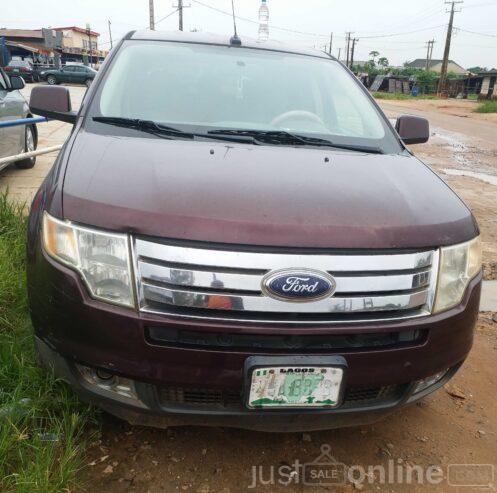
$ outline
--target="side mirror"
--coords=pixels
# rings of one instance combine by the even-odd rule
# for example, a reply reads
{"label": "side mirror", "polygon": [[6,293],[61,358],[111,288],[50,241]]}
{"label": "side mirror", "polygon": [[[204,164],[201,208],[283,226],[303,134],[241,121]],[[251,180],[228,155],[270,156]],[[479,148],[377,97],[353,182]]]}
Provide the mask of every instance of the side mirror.
{"label": "side mirror", "polygon": [[411,144],[415,144],[426,143],[429,139],[430,133],[428,120],[424,118],[407,115],[403,115],[397,119],[395,128],[403,142],[408,145]]}
{"label": "side mirror", "polygon": [[77,113],[72,110],[69,91],[66,87],[58,86],[37,86],[32,89],[29,106],[32,113],[52,119],[58,120],[74,124],[77,119]]}
{"label": "side mirror", "polygon": [[25,86],[25,82],[23,78],[19,76],[13,75],[11,76],[10,77],[10,89],[13,90],[20,90],[24,88]]}

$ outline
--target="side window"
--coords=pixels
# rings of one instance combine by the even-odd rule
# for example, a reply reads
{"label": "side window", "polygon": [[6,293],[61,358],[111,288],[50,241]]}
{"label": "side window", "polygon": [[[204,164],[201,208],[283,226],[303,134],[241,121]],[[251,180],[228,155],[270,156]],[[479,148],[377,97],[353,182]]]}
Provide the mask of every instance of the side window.
{"label": "side window", "polygon": [[65,66],[64,69],[65,72],[74,72],[74,66]]}

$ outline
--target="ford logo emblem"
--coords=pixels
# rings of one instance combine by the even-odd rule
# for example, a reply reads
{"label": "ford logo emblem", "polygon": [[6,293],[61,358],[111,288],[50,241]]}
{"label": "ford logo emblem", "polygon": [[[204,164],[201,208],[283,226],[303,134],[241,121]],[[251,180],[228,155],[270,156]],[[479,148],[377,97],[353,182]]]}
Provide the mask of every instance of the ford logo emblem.
{"label": "ford logo emblem", "polygon": [[331,296],[335,293],[336,287],[336,283],[333,277],[325,273],[308,269],[288,269],[270,272],[262,281],[262,290],[264,294],[271,297],[282,301],[293,302],[308,302],[320,300]]}

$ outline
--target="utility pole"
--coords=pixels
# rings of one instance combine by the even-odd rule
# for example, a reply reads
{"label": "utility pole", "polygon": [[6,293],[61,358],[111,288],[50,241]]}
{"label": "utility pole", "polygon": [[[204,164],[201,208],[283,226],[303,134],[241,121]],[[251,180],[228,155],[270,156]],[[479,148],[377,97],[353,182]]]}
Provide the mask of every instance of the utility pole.
{"label": "utility pole", "polygon": [[330,56],[332,54],[333,38],[333,33],[331,33],[330,38],[329,52]]}
{"label": "utility pole", "polygon": [[183,0],[178,0],[179,21],[179,30],[182,31],[183,31]]}
{"label": "utility pole", "polygon": [[339,48],[338,55],[338,59],[340,62],[341,52],[341,48]]}
{"label": "utility pole", "polygon": [[350,37],[352,33],[353,32],[347,32],[346,35],[346,66],[349,67],[350,45]]}
{"label": "utility pole", "polygon": [[91,27],[89,23],[87,23],[86,26],[86,31],[88,38],[89,58],[89,62],[91,68],[93,62],[92,51],[91,31]]}
{"label": "utility pole", "polygon": [[112,21],[108,20],[108,26],[110,42],[110,47],[112,50],[113,46],[113,42],[111,28],[111,22]]}
{"label": "utility pole", "polygon": [[427,55],[426,59],[425,70],[428,71],[430,67],[433,53],[433,49],[435,41],[434,39],[427,41]]}
{"label": "utility pole", "polygon": [[352,69],[354,61],[355,47],[356,43],[360,40],[356,38],[353,38],[352,43],[351,53],[350,62],[350,68]]}
{"label": "utility pole", "polygon": [[451,4],[450,16],[447,34],[441,73],[438,88],[438,93],[441,94],[445,89],[447,79],[448,65],[450,53],[450,48],[453,29],[453,23],[455,11],[455,5],[463,3],[463,0],[451,1],[446,1],[445,4]]}
{"label": "utility pole", "polygon": [[151,30],[155,30],[155,26],[154,9],[154,0],[149,0],[149,29]]}

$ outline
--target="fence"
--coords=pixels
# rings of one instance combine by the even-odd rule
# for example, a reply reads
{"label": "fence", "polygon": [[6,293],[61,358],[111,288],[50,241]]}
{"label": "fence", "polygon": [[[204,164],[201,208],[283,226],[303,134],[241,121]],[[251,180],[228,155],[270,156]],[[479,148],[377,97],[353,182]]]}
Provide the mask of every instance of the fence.
{"label": "fence", "polygon": [[[28,152],[21,153],[16,155],[0,158],[0,170],[15,162],[40,155],[58,151],[62,148],[62,144],[54,146],[43,148]],[[0,121],[0,129],[3,128],[25,125],[33,125],[33,124],[46,122],[49,120],[44,117],[33,117],[29,118],[23,118],[14,120]]]}

